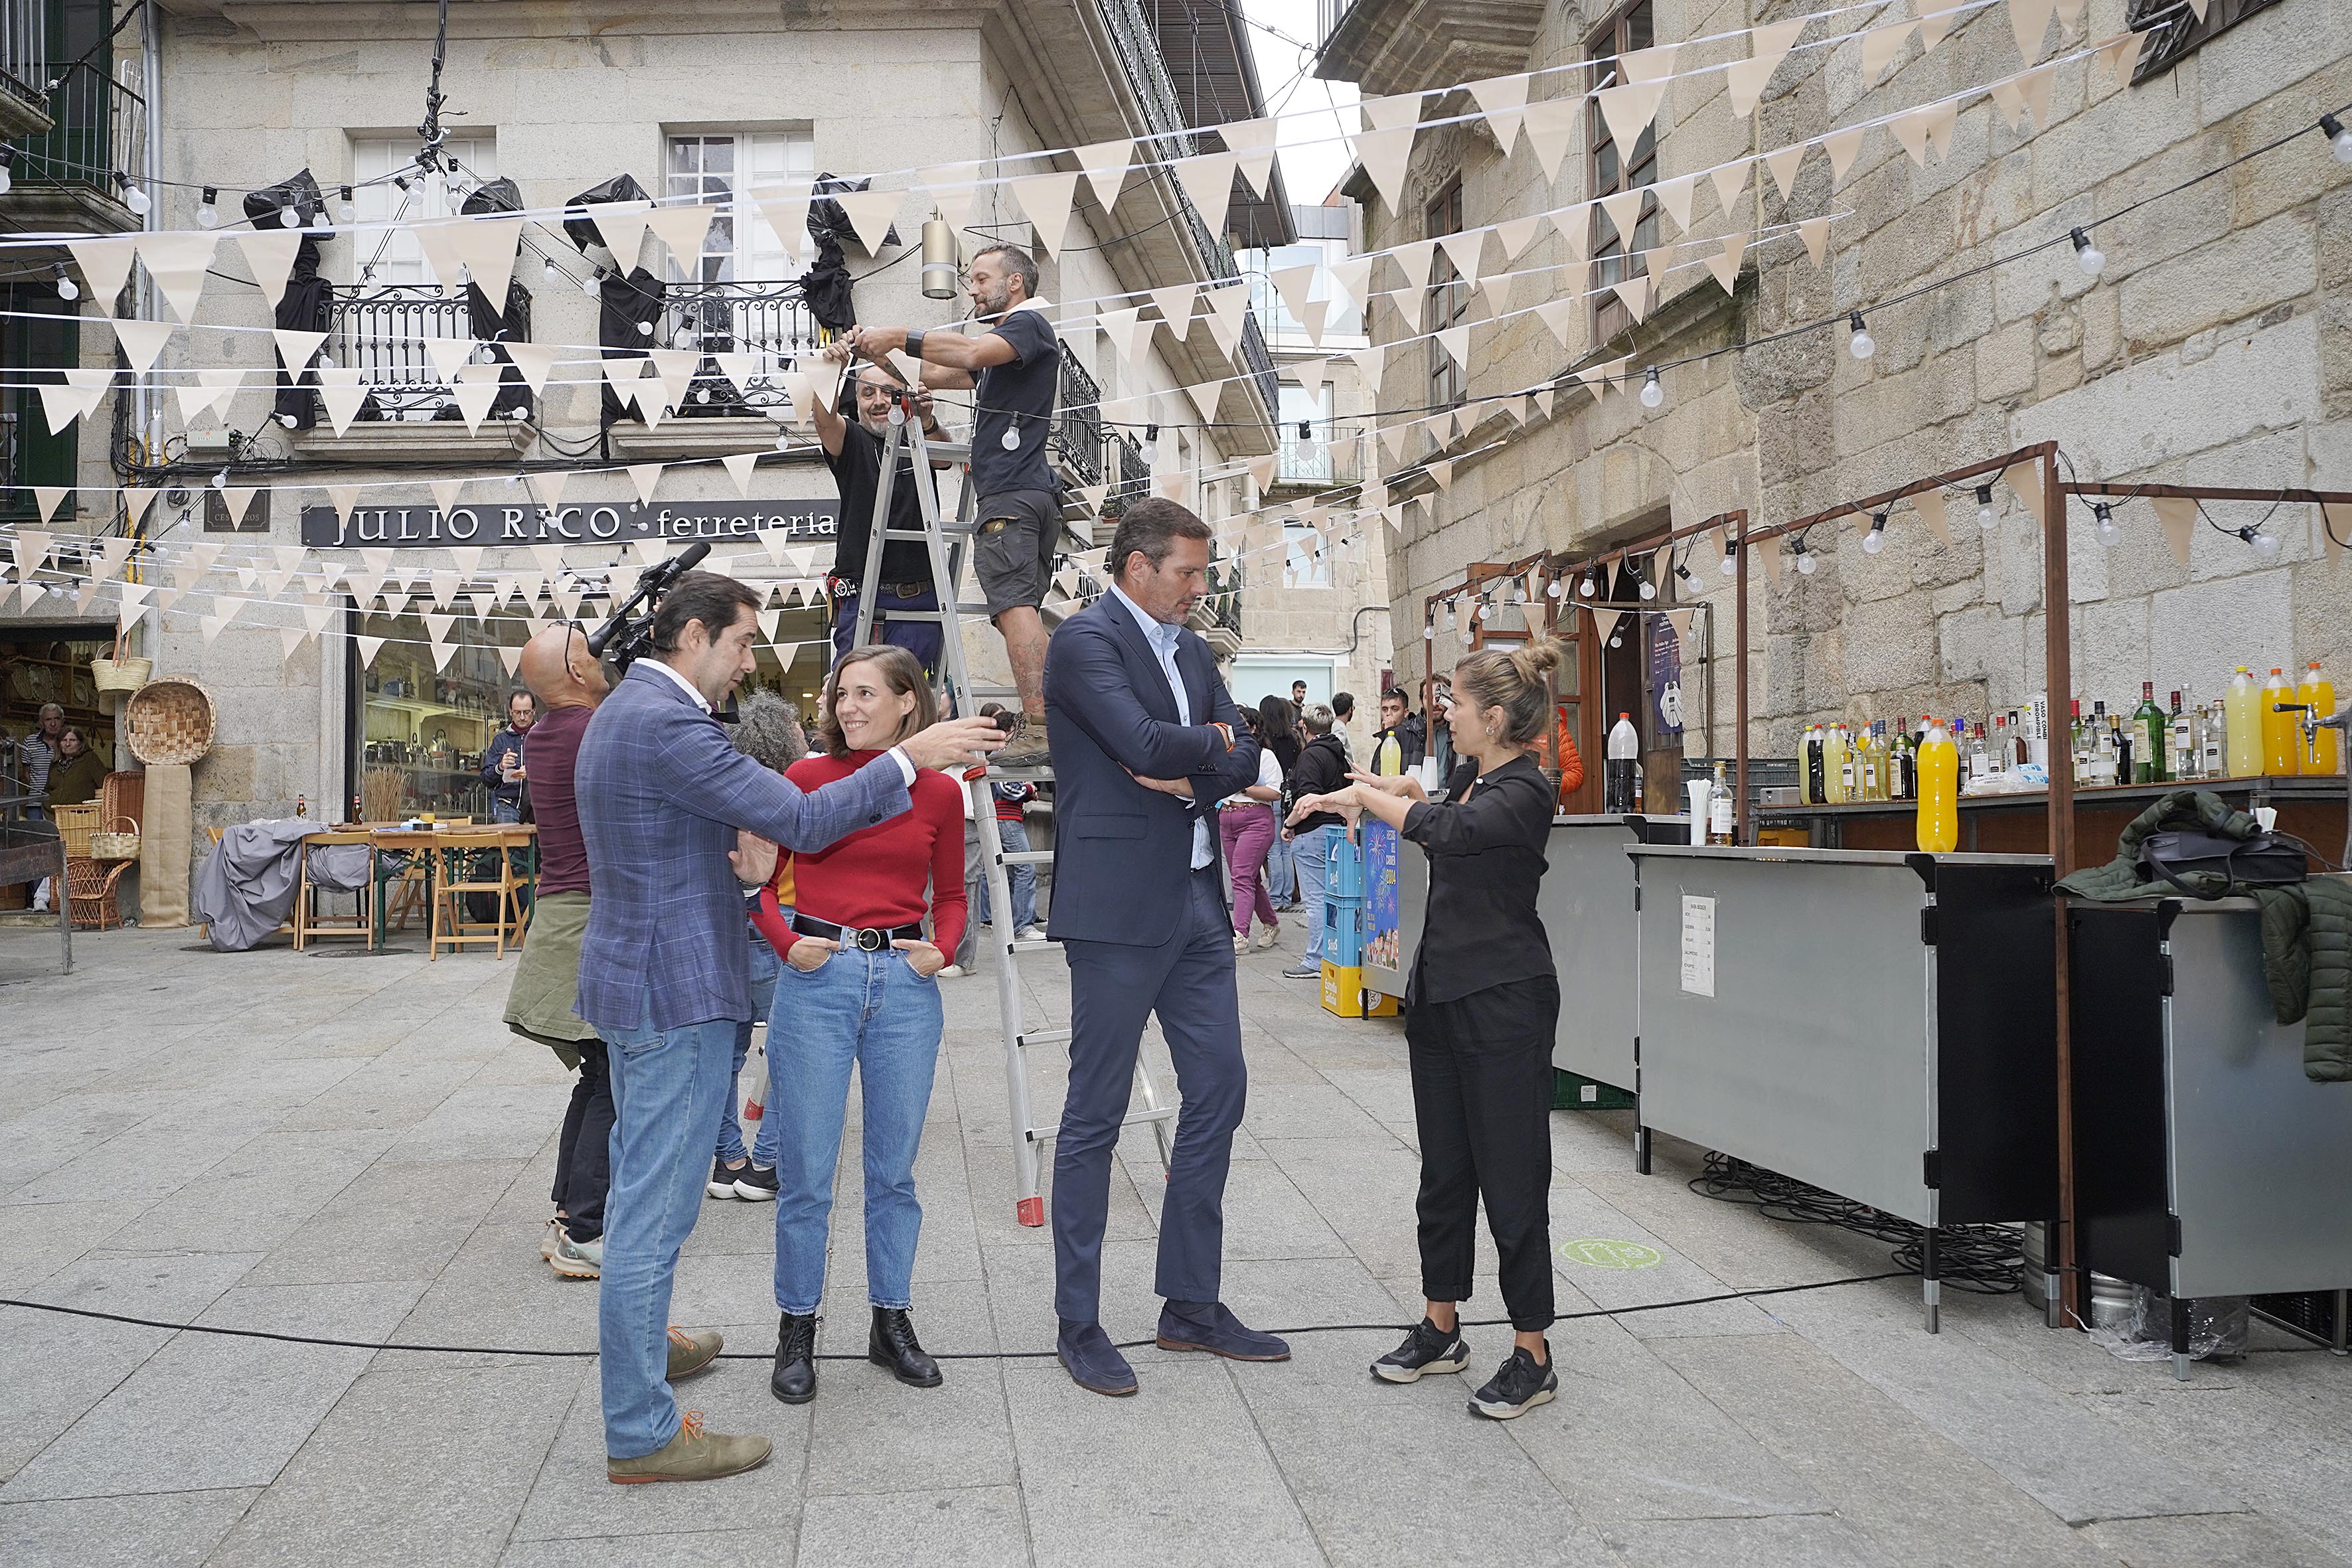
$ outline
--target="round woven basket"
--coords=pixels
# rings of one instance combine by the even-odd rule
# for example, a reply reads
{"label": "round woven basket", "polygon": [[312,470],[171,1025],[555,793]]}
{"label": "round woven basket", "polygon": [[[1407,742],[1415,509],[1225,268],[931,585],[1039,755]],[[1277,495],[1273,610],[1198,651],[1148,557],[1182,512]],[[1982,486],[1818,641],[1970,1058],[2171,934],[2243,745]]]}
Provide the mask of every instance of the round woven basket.
{"label": "round woven basket", "polygon": [[200,684],[188,677],[166,677],[147,683],[130,699],[127,710],[130,750],[145,764],[190,764],[201,759],[210,751],[215,736],[215,710],[212,699]]}

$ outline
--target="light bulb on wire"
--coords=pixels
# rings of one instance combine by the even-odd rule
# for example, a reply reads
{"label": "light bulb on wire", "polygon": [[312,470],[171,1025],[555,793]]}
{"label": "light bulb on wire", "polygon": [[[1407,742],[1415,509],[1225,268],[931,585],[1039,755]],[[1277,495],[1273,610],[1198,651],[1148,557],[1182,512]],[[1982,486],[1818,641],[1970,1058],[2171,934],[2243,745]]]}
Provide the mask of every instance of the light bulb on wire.
{"label": "light bulb on wire", "polygon": [[79,299],[80,290],[68,272],[64,264],[60,262],[54,265],[54,271],[58,294],[62,300],[71,302]]}
{"label": "light bulb on wire", "polygon": [[143,216],[150,212],[152,204],[146,192],[140,186],[131,183],[127,175],[118,172],[116,177],[123,193],[123,205],[133,216]]}
{"label": "light bulb on wire", "polygon": [[1580,597],[1590,599],[1595,596],[1597,591],[1596,574],[1589,567],[1580,580],[1578,591]]}
{"label": "light bulb on wire", "polygon": [[356,224],[358,216],[352,186],[347,184],[340,187],[337,204],[335,211],[337,221],[345,225]]}
{"label": "light bulb on wire", "polygon": [[1657,588],[1645,573],[1638,577],[1638,588],[1639,597],[1645,601],[1654,600],[1657,595]]}
{"label": "light bulb on wire", "polygon": [[1817,558],[1800,542],[1795,545],[1796,567],[1800,574],[1809,577],[1814,575],[1818,569]]}
{"label": "light bulb on wire", "polygon": [[1862,542],[1862,547],[1865,554],[1876,555],[1882,552],[1885,547],[1885,532],[1888,520],[1888,512],[1882,510],[1874,515],[1872,525]]}
{"label": "light bulb on wire", "polygon": [[1980,529],[1989,532],[1997,526],[1998,519],[1993,504],[1991,487],[1988,484],[1975,487],[1975,497],[1977,503],[1976,520]]}
{"label": "light bulb on wire", "polygon": [[2094,533],[2098,542],[2104,547],[2113,548],[2122,541],[2122,530],[2114,518],[2114,508],[2109,502],[2095,502],[2093,509],[2095,516]]}
{"label": "light bulb on wire", "polygon": [[195,215],[196,221],[201,227],[210,229],[219,225],[216,187],[205,186],[202,188],[202,199]]}
{"label": "light bulb on wire", "polygon": [[558,281],[559,273],[551,257],[542,260],[542,285],[552,287]]}
{"label": "light bulb on wire", "polygon": [[13,184],[13,165],[16,154],[13,149],[0,144],[0,196],[8,194]]}
{"label": "light bulb on wire", "polygon": [[2075,258],[2079,268],[2085,276],[2095,279],[2101,277],[2107,258],[2093,245],[2085,230],[2080,227],[2071,229],[2071,238],[2075,249]]}
{"label": "light bulb on wire", "polygon": [[1858,310],[1850,312],[1849,323],[1851,331],[1850,348],[1853,357],[1858,361],[1867,361],[1874,355],[1876,346],[1874,338],[1870,334],[1862,313]]}
{"label": "light bulb on wire", "polygon": [[1445,603],[1445,614],[1444,627],[1449,633],[1457,630],[1458,625],[1454,601],[1449,598]]}
{"label": "light bulb on wire", "polygon": [[2279,536],[2263,531],[2258,526],[2249,526],[2239,531],[2239,537],[2248,544],[2258,561],[2266,563],[2274,562],[2280,555],[2282,542]]}
{"label": "light bulb on wire", "polygon": [[216,490],[223,490],[226,488],[230,476],[229,470],[226,468],[214,475],[210,481],[211,488]]}
{"label": "light bulb on wire", "polygon": [[2352,132],[2333,112],[2321,115],[2318,128],[2328,140],[2334,155],[2340,163],[2352,164]]}
{"label": "light bulb on wire", "polygon": [[1556,574],[1550,580],[1547,589],[1547,595],[1553,600],[1558,600],[1563,597],[1564,592],[1560,579]]}
{"label": "light bulb on wire", "polygon": [[1423,634],[1424,641],[1433,641],[1436,634],[1433,617],[1425,617],[1423,633]]}
{"label": "light bulb on wire", "polygon": [[1736,576],[1738,570],[1738,543],[1735,541],[1727,540],[1726,547],[1720,568],[1721,574],[1727,578]]}
{"label": "light bulb on wire", "polygon": [[1639,395],[1643,406],[1653,409],[1662,406],[1664,397],[1659,371],[1654,366],[1647,370],[1643,384]]}

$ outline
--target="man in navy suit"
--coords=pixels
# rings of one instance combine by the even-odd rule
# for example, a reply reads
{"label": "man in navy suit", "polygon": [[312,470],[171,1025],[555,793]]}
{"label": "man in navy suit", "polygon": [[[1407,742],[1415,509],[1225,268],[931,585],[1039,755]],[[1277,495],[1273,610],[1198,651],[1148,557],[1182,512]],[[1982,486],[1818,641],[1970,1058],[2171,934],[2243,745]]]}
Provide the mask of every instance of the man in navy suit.
{"label": "man in navy suit", "polygon": [[1223,1189],[1245,1099],[1231,921],[1214,817],[1217,800],[1257,781],[1258,752],[1202,639],[1183,626],[1205,589],[1211,530],[1189,510],[1156,497],[1122,515],[1109,552],[1113,587],[1055,631],[1044,673],[1055,776],[1055,887],[1048,934],[1063,942],[1073,984],[1069,1087],[1055,1148],[1053,1205],[1060,1360],[1081,1386],[1112,1396],[1136,1393],[1136,1376],[1098,1323],[1099,1270],[1111,1156],[1121,1129],[1145,1020],[1155,1013],[1172,1056],[1182,1101],[1161,1217],[1156,1291],[1166,1300],[1156,1343],[1249,1361],[1286,1360],[1284,1342],[1244,1327],[1220,1301]]}
{"label": "man in navy suit", "polygon": [[590,917],[581,951],[577,1014],[606,1041],[614,1109],[600,1306],[601,1380],[610,1479],[618,1482],[690,1480],[733,1474],[767,1459],[768,1439],[705,1433],[698,1414],[680,1415],[667,1380],[710,1364],[719,1339],[667,1328],[676,1260],[699,1211],[721,1110],[732,1081],[737,1024],[751,1019],[741,885],[766,881],[779,845],[809,851],[908,809],[916,768],[962,765],[1002,742],[988,720],[950,721],[927,729],[844,780],[807,794],[730,745],[711,712],[752,669],[758,594],[716,573],[687,572],[667,591],[652,625],[653,646],[598,708],[579,751],[573,784],[591,879]]}

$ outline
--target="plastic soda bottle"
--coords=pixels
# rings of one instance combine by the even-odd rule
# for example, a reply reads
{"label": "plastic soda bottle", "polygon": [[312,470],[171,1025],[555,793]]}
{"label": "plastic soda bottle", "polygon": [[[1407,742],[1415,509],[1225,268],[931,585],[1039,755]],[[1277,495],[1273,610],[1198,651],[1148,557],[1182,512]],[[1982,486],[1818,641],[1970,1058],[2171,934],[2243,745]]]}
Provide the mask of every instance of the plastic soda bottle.
{"label": "plastic soda bottle", "polygon": [[2224,699],[2228,775],[2233,777],[2257,776],[2263,772],[2263,730],[2260,718],[2261,692],[2248,667],[2237,667]]}
{"label": "plastic soda bottle", "polygon": [[[2312,708],[2315,720],[2333,716],[2336,705],[2334,689],[2319,662],[2311,661],[2297,689],[2297,700]],[[2306,773],[2330,776],[2340,773],[2340,731],[2333,729],[2318,729],[2313,742],[2313,751],[2305,758]]]}
{"label": "plastic soda bottle", "polygon": [[2273,667],[2260,691],[2260,729],[2263,751],[2263,772],[2272,775],[2295,775],[2301,773],[2299,716],[2294,712],[2277,712],[2277,704],[2295,701],[2295,689],[2284,677],[2282,668]]}
{"label": "plastic soda bottle", "polygon": [[1957,748],[1948,732],[1940,722],[1931,724],[1919,751],[1916,841],[1921,851],[1941,854],[1954,852],[1958,842],[1958,761]]}
{"label": "plastic soda bottle", "polygon": [[1606,739],[1604,810],[1612,814],[1630,814],[1641,808],[1638,796],[1638,736],[1627,712],[1621,712]]}

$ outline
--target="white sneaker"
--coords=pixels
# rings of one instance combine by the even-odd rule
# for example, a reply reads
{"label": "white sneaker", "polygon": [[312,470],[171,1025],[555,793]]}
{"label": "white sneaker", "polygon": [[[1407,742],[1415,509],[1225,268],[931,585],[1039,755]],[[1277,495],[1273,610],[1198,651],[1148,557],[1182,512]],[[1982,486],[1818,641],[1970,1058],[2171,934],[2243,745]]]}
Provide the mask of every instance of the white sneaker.
{"label": "white sneaker", "polygon": [[936,972],[935,979],[956,979],[965,977],[968,972],[960,965],[950,964]]}
{"label": "white sneaker", "polygon": [[1271,949],[1278,945],[1280,927],[1279,921],[1261,926],[1250,943],[1253,950]]}
{"label": "white sneaker", "polygon": [[1045,928],[1038,925],[1033,924],[1017,931],[1015,936],[1020,940],[1042,941],[1047,939],[1047,933]]}
{"label": "white sneaker", "polygon": [[548,1261],[556,1273],[565,1278],[597,1279],[601,1277],[603,1237],[585,1242],[573,1242],[566,1233],[559,1236],[558,1251]]}
{"label": "white sneaker", "polygon": [[1234,952],[1240,954],[1251,951],[1252,945],[1250,939],[1239,933],[1235,933],[1233,939]]}

